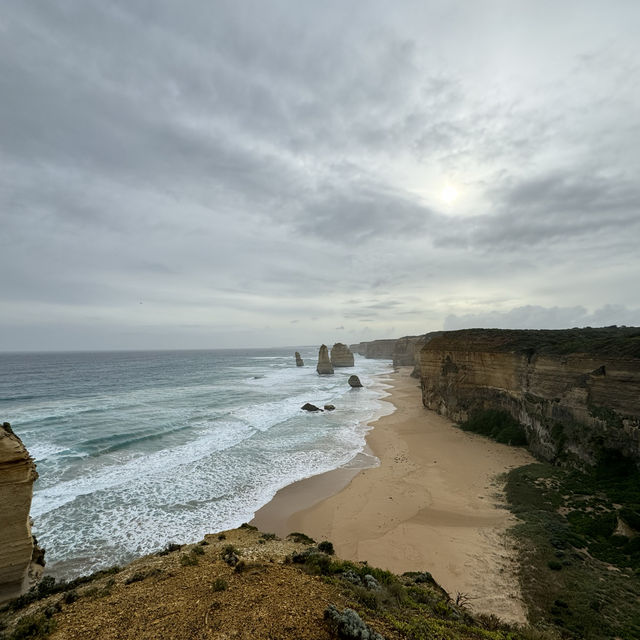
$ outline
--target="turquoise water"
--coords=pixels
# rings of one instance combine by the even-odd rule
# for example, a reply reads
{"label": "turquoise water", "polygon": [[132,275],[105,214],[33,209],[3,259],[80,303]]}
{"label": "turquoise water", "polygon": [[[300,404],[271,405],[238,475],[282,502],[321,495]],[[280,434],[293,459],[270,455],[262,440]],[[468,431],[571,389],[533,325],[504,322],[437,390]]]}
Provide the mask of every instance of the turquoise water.
{"label": "turquoise water", "polygon": [[[281,488],[297,480],[348,464],[363,450],[366,422],[392,411],[392,405],[381,400],[385,395],[385,377],[391,370],[390,362],[357,358],[354,369],[337,369],[335,376],[316,375],[317,347],[298,348],[307,366],[296,368],[292,349],[20,354],[0,354],[0,420],[10,422],[36,461],[40,477],[35,484],[32,511],[35,535],[46,549],[47,571],[59,577],[70,577],[129,560],[165,546],[169,541],[192,542],[209,533],[235,527],[248,520]],[[312,414],[300,410],[303,403],[334,404],[336,411]],[[366,387],[352,391],[346,381],[355,372]]]}

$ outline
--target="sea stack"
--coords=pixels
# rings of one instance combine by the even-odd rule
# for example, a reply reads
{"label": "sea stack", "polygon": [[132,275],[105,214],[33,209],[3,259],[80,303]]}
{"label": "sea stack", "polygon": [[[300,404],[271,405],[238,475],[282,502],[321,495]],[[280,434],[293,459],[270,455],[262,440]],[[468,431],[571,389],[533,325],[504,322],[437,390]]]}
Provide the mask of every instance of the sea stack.
{"label": "sea stack", "polygon": [[300,353],[296,351],[295,354],[296,366],[300,367],[303,366],[304,366],[304,362],[300,355]]}
{"label": "sea stack", "polygon": [[0,515],[0,603],[16,597],[27,591],[40,578],[44,564],[44,553],[38,548],[32,535],[29,514],[33,492],[33,484],[38,476],[35,463],[21,441],[13,432],[9,423],[5,422],[0,427]]}
{"label": "sea stack", "polygon": [[320,348],[319,352],[317,368],[317,373],[321,375],[332,374],[334,373],[334,368],[330,360],[327,346],[323,344]]}
{"label": "sea stack", "polygon": [[334,367],[354,367],[354,356],[348,346],[342,343],[335,343],[331,350],[331,362]]}

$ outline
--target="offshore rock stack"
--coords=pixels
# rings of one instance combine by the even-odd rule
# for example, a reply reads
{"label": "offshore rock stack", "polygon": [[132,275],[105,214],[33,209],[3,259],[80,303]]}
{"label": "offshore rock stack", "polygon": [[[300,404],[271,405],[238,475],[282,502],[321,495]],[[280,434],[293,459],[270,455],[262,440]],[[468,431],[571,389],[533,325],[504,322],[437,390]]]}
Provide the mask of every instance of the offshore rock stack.
{"label": "offshore rock stack", "polygon": [[318,362],[316,370],[318,374],[322,375],[333,374],[334,372],[334,368],[329,357],[329,354],[327,346],[323,344],[319,350]]}
{"label": "offshore rock stack", "polygon": [[304,362],[300,355],[300,353],[296,351],[295,354],[296,366],[300,367],[304,366]]}
{"label": "offshore rock stack", "polygon": [[354,355],[347,345],[340,343],[335,343],[331,350],[331,362],[334,367],[354,367]]}

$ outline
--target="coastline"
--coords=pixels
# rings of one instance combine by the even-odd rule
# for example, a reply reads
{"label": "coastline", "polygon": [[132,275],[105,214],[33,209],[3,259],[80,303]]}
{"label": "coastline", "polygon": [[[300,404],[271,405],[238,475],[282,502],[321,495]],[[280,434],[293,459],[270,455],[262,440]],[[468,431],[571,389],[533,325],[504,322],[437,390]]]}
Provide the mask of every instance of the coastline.
{"label": "coastline", "polygon": [[409,376],[412,367],[404,367],[390,376],[392,386],[384,400],[396,406],[396,411],[369,424],[374,427],[367,435],[367,445],[380,462],[378,467],[359,469],[339,469],[297,482],[279,491],[273,500],[259,510],[252,522],[262,530],[284,535],[299,530],[318,540],[331,540],[339,557],[354,561],[364,561],[396,573],[407,571],[428,571],[453,597],[459,592],[471,598],[469,607],[478,612],[492,613],[509,622],[526,622],[526,613],[520,595],[514,546],[505,533],[517,520],[504,506],[501,494],[503,484],[496,478],[502,473],[534,460],[524,449],[503,445],[452,427],[451,421],[423,408],[417,381]]}

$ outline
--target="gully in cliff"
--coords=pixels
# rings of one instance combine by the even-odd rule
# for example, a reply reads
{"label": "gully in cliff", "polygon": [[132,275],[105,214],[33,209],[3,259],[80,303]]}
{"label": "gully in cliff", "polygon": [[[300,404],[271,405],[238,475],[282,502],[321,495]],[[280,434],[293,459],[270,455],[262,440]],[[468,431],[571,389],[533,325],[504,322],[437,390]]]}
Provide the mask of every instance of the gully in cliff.
{"label": "gully in cliff", "polygon": [[3,507],[0,511],[0,603],[18,596],[25,592],[40,578],[44,565],[44,552],[38,548],[32,535],[29,514],[33,491],[33,484],[38,476],[35,463],[21,441],[14,433],[9,423],[5,422],[0,427],[0,503]]}

